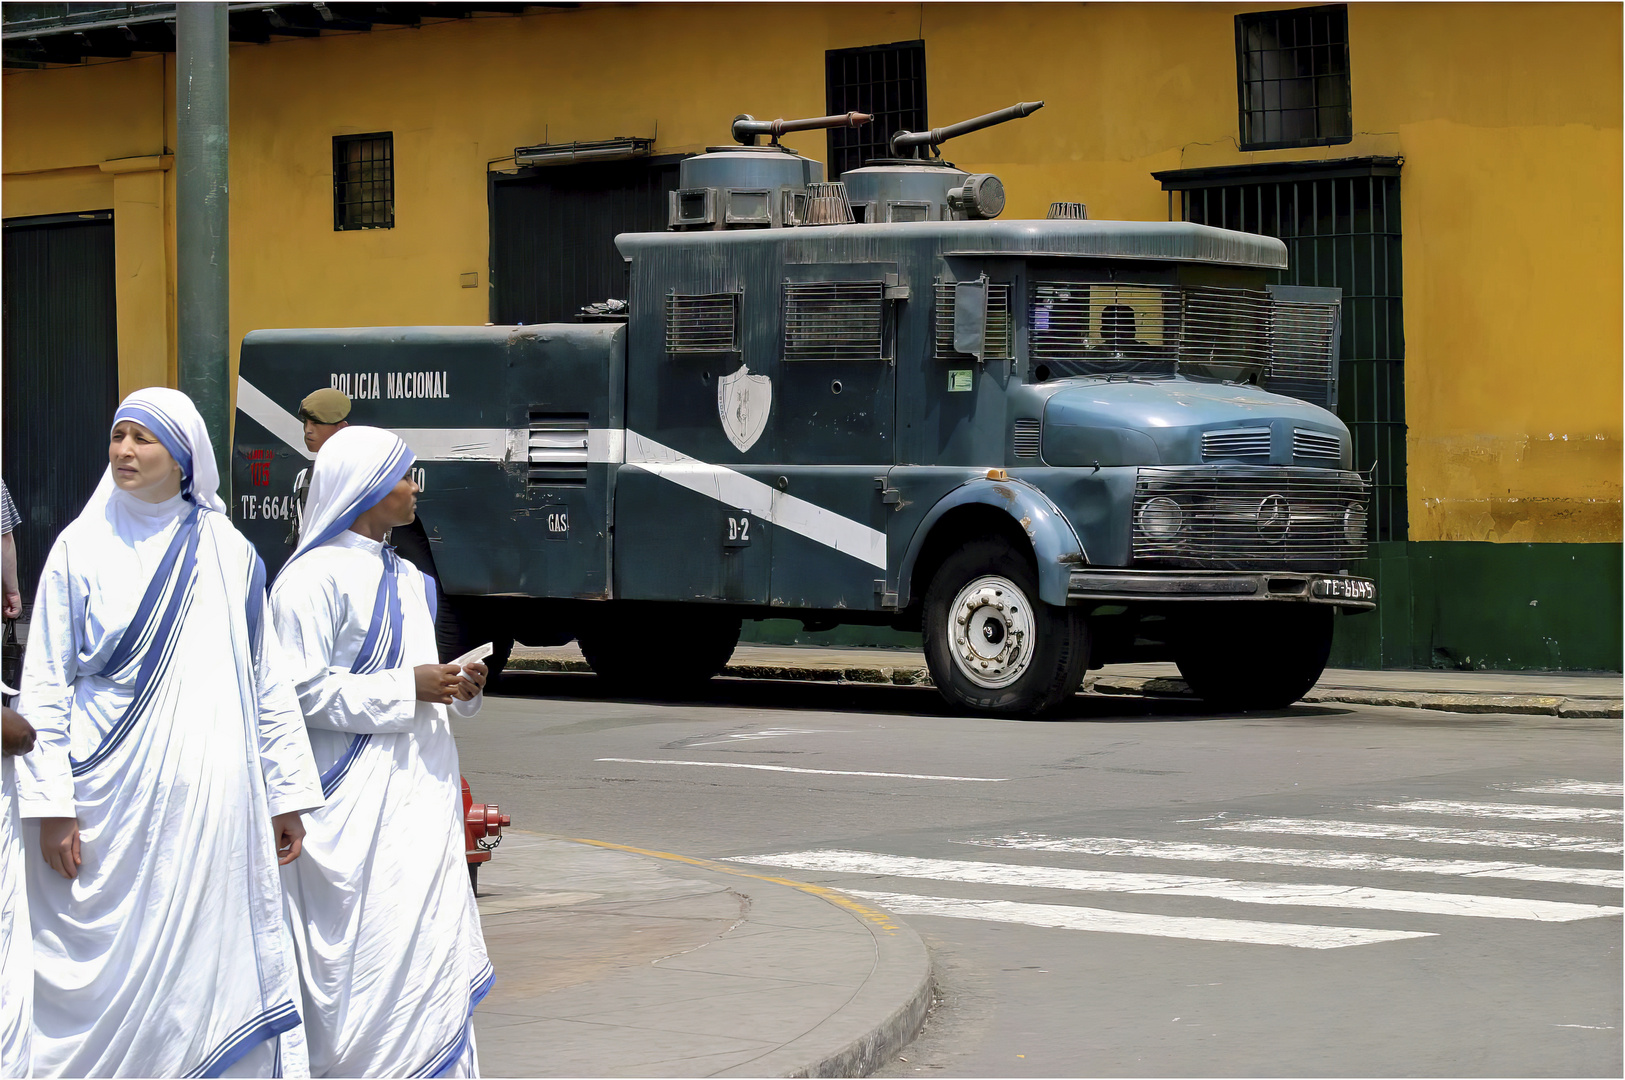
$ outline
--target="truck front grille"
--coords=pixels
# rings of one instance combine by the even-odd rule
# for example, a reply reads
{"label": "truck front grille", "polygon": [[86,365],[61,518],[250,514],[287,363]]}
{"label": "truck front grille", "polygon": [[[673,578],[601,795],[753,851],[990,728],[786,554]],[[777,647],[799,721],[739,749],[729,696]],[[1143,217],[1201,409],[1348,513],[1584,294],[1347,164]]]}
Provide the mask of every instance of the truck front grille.
{"label": "truck front grille", "polygon": [[1298,458],[1318,458],[1334,461],[1341,460],[1341,441],[1337,435],[1305,429],[1294,429],[1293,440],[1293,457]]}
{"label": "truck front grille", "polygon": [[1216,569],[1241,569],[1255,566],[1330,567],[1364,557],[1369,483],[1359,473],[1311,468],[1229,466],[1144,467],[1138,471],[1133,506],[1132,550],[1134,561]]}
{"label": "truck front grille", "polygon": [[1271,453],[1271,432],[1268,427],[1219,430],[1204,432],[1202,436],[1202,452],[1204,460],[1239,458],[1260,458],[1267,462]]}

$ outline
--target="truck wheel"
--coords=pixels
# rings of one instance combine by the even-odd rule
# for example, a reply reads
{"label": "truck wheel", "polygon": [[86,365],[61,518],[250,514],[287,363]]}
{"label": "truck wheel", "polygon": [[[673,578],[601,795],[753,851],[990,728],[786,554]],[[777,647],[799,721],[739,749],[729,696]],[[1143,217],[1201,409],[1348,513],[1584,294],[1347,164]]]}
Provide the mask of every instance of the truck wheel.
{"label": "truck wheel", "polygon": [[742,624],[738,616],[689,606],[681,611],[644,611],[603,616],[579,629],[578,642],[584,657],[597,675],[624,692],[661,696],[692,693],[723,670],[737,645]]}
{"label": "truck wheel", "polygon": [[513,641],[507,622],[492,617],[481,598],[442,596],[439,601],[439,611],[435,626],[438,649],[442,663],[447,662],[486,642],[491,642],[495,651],[485,662],[489,670],[485,692],[492,692],[511,655]]}
{"label": "truck wheel", "polygon": [[924,636],[927,663],[935,685],[949,702],[967,710],[998,715],[1038,715],[1072,696],[1083,678],[1088,652],[1088,627],[1080,610],[1049,605],[1039,600],[1036,572],[1029,559],[1006,540],[995,537],[973,541],[949,557],[935,575],[925,597]]}
{"label": "truck wheel", "polygon": [[1297,701],[1315,685],[1326,666],[1333,635],[1333,609],[1320,605],[1233,602],[1187,615],[1183,631],[1176,638],[1175,660],[1189,688],[1208,703],[1221,708],[1241,710],[1280,709]]}

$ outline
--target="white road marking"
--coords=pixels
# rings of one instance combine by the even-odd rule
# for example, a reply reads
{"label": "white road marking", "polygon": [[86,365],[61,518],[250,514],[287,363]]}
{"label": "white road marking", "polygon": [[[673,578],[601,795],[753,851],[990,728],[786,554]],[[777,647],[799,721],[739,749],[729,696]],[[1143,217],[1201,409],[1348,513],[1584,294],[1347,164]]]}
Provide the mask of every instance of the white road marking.
{"label": "white road marking", "polygon": [[1423,859],[1416,857],[1370,853],[1108,838],[1060,838],[1020,834],[1009,836],[955,842],[979,847],[1207,862],[1235,862],[1337,870],[1428,873],[1448,876],[1497,878],[1625,889],[1625,872],[1617,868],[1573,868],[1493,861]]}
{"label": "white road marking", "polygon": [[764,729],[755,731],[729,733],[723,738],[680,744],[684,747],[691,748],[715,745],[727,745],[736,741],[751,741],[798,735],[825,733],[831,729]]}
{"label": "white road marking", "polygon": [[1523,793],[1580,795],[1619,798],[1625,798],[1625,784],[1606,782],[1588,782],[1573,780],[1551,780],[1535,786],[1515,788],[1511,790]]}
{"label": "white road marking", "polygon": [[1372,806],[1373,810],[1388,812],[1424,813],[1457,816],[1504,818],[1523,820],[1565,822],[1598,822],[1611,823],[1625,821],[1625,810],[1618,808],[1599,808],[1520,804],[1489,803],[1418,799],[1397,803]]}
{"label": "white road marking", "polygon": [[1503,847],[1524,849],[1598,852],[1612,854],[1625,854],[1625,845],[1618,841],[1584,838],[1551,833],[1538,833],[1496,830],[1471,830],[1429,826],[1415,826],[1346,821],[1283,818],[1233,822],[1207,827],[1214,830],[1394,840],[1429,843]]}
{"label": "white road marking", "polygon": [[870,527],[726,467],[700,461],[628,429],[625,462],[730,507],[756,515],[763,520],[884,570],[887,564],[886,533]]}
{"label": "white road marking", "polygon": [[1421,932],[1380,930],[1194,917],[1168,916],[1083,907],[990,900],[973,900],[844,889],[848,895],[872,901],[896,915],[929,915],[1076,930],[1247,944],[1275,945],[1311,949],[1330,949],[1437,935]]}
{"label": "white road marking", "polygon": [[632,759],[609,757],[595,760],[603,762],[711,767],[758,770],[802,774],[869,777],[941,781],[991,782],[1006,782],[1011,778],[996,778],[858,771],[821,770],[762,764],[644,759]]}
{"label": "white road marking", "polygon": [[732,858],[728,861],[808,870],[984,884],[1214,899],[1261,904],[1379,910],[1474,917],[1563,922],[1621,914],[1619,907],[1465,894],[1415,892],[1340,885],[1243,881],[1212,877],[1103,871],[921,858],[839,850],[817,850]]}

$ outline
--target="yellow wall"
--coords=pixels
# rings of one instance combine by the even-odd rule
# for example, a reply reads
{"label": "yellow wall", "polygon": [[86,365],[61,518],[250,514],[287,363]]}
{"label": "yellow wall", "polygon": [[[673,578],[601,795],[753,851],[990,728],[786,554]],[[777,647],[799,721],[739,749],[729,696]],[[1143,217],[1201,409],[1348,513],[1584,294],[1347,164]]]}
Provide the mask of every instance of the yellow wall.
{"label": "yellow wall", "polygon": [[[1242,153],[1236,147],[1234,14],[1281,4],[1052,4],[608,5],[232,47],[232,337],[260,327],[484,322],[487,311],[486,165],[520,145],[632,135],[657,137],[656,153],[690,152],[725,140],[732,115],[810,116],[824,112],[824,49],[925,38],[930,119],[938,125],[1026,99],[1049,103],[1031,119],[957,139],[947,154],[963,167],[999,173],[1011,194],[1007,216],[1040,216],[1052,198],[1085,200],[1093,217],[1162,219],[1168,207],[1153,170],[1374,154],[1401,155],[1411,539],[1619,541],[1621,533],[1621,8],[1609,4],[1368,4],[1350,6],[1354,143],[1300,150]],[[173,58],[158,58],[4,74],[4,215],[115,208],[122,386],[173,379],[173,176],[161,154],[174,145]],[[332,230],[331,136],[379,130],[395,132],[397,228],[343,233]],[[815,131],[785,141],[822,159],[824,135]],[[105,171],[130,158],[150,159],[156,171]],[[473,271],[481,287],[461,288],[461,275]]]}

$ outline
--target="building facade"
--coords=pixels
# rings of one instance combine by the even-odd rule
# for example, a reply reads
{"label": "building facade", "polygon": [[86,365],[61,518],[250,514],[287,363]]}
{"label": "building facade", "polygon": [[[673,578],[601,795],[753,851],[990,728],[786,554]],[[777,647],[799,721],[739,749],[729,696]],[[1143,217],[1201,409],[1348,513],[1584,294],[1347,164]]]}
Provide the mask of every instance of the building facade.
{"label": "building facade", "polygon": [[[1082,201],[1095,218],[1184,219],[1281,236],[1292,256],[1283,282],[1341,287],[1345,297],[1339,411],[1355,433],[1357,466],[1375,471],[1371,572],[1381,586],[1379,613],[1341,621],[1334,665],[1610,669],[1621,667],[1621,8],[1595,4],[880,4],[232,5],[230,177],[231,340],[260,327],[552,322],[625,289],[613,234],[662,228],[679,158],[724,141],[734,115],[797,117],[857,109],[877,115],[866,130],[788,135],[785,144],[828,163],[830,176],[879,153],[891,131],[942,125],[1021,101],[1046,101],[1031,118],[955,139],[945,153],[964,169],[999,174],[1010,197],[1004,217],[1042,217],[1051,200]],[[99,472],[96,430],[121,392],[175,379],[175,68],[171,5],[6,5],[3,139],[5,476],[26,507],[25,577]]]}

